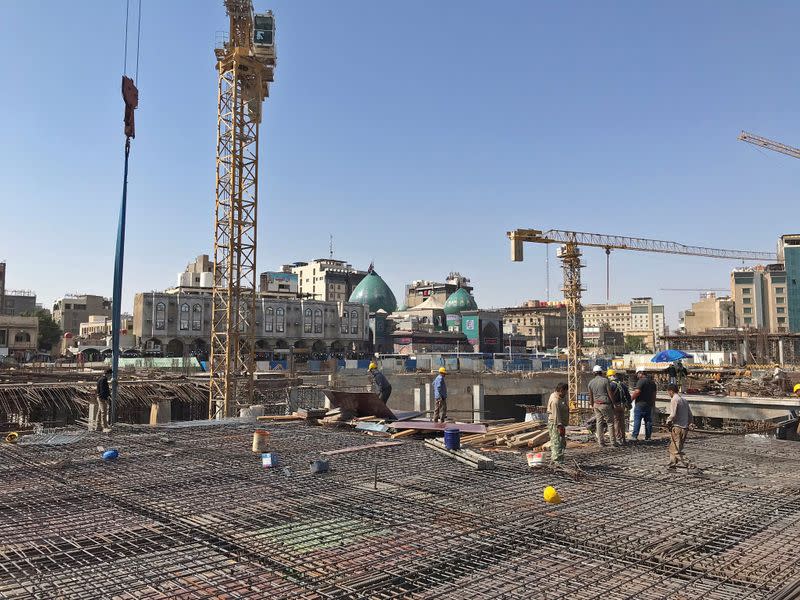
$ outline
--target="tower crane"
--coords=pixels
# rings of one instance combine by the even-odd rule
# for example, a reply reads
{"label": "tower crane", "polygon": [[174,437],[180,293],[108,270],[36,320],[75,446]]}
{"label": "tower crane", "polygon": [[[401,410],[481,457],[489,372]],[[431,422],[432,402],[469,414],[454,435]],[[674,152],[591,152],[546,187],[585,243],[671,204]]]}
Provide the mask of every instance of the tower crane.
{"label": "tower crane", "polygon": [[581,246],[597,247],[604,249],[608,253],[612,250],[629,250],[658,253],[694,256],[709,258],[773,262],[777,259],[775,253],[720,249],[696,246],[689,246],[670,241],[560,230],[517,229],[506,233],[511,242],[511,259],[518,262],[523,260],[523,243],[528,242],[546,244],[559,244],[557,255],[562,260],[563,274],[563,292],[567,312],[568,374],[568,396],[571,411],[577,409],[577,396],[579,384],[578,360],[580,353],[580,334],[579,325],[581,313],[581,295],[584,290],[581,284]]}
{"label": "tower crane", "polygon": [[758,135],[742,131],[738,137],[739,140],[777,152],[796,158],[800,158],[800,149],[780,143]]}
{"label": "tower crane", "polygon": [[223,0],[229,20],[229,39],[215,49],[218,75],[218,116],[214,242],[214,270],[210,360],[209,418],[230,417],[238,405],[252,403],[255,364],[254,349],[256,302],[256,233],[258,190],[258,143],[263,101],[268,95],[276,64],[275,21],[271,11],[255,15],[251,0]]}

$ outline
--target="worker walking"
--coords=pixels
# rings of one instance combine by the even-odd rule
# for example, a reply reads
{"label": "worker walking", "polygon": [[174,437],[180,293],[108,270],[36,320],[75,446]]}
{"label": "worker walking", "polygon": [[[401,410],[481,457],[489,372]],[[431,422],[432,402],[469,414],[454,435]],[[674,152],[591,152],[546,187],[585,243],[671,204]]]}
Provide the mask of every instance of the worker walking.
{"label": "worker walking", "polygon": [[604,439],[605,428],[608,428],[610,441],[614,447],[619,447],[615,430],[614,416],[613,409],[614,397],[608,380],[603,370],[599,365],[595,365],[593,369],[595,376],[590,382],[588,386],[589,398],[590,402],[594,409],[594,413],[596,421],[596,437],[599,445],[602,447],[606,446]]}
{"label": "worker walking", "polygon": [[688,403],[679,392],[677,384],[672,383],[666,388],[671,399],[670,408],[670,414],[667,420],[667,426],[670,432],[671,438],[669,448],[670,460],[668,468],[674,469],[680,463],[688,467],[689,464],[684,455],[683,449],[687,436],[688,430],[693,418],[691,410]]}
{"label": "worker walking", "polygon": [[114,373],[109,367],[97,381],[96,392],[96,400],[94,404],[94,414],[89,425],[90,430],[101,430],[104,432],[110,432],[109,415],[109,403],[111,395],[109,383],[109,377]]}
{"label": "worker walking", "polygon": [[645,440],[650,440],[652,435],[653,421],[653,413],[657,392],[656,384],[647,375],[642,367],[638,367],[637,372],[638,380],[635,388],[631,394],[632,399],[635,403],[634,408],[634,423],[632,435],[632,440],[638,440],[639,433],[642,420],[644,420],[645,426]]}
{"label": "worker walking", "polygon": [[388,380],[378,368],[376,362],[370,362],[368,369],[372,379],[373,387],[376,393],[385,404],[387,404],[392,392],[392,387]]}
{"label": "worker walking", "polygon": [[547,406],[548,416],[548,428],[550,437],[551,451],[551,459],[553,463],[561,464],[563,461],[563,456],[566,444],[565,435],[565,429],[569,420],[569,408],[567,400],[567,392],[568,386],[564,381],[557,384],[554,392],[550,395]]}
{"label": "worker walking", "polygon": [[627,445],[626,441],[627,421],[626,417],[631,407],[632,403],[628,386],[617,376],[616,370],[612,369],[608,369],[607,374],[614,398],[613,410],[616,439],[619,444],[623,446]]}
{"label": "worker walking", "polygon": [[447,410],[447,388],[445,378],[446,374],[446,370],[443,366],[438,369],[438,374],[433,383],[433,390],[435,403],[434,422],[445,422]]}

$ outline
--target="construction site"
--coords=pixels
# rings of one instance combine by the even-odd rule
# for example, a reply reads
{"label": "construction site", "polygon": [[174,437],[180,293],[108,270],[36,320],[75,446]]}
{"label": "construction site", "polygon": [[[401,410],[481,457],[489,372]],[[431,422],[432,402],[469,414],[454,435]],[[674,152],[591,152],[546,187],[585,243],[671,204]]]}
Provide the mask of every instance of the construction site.
{"label": "construction site", "polygon": [[[256,263],[259,175],[259,129],[277,66],[275,14],[256,12],[251,0],[223,0],[228,26],[214,50],[218,99],[210,330],[206,358],[197,369],[120,366],[120,329],[128,170],[138,98],[138,40],[135,78],[123,76],[125,167],[115,261],[111,356],[97,363],[0,365],[0,599],[368,599],[716,599],[791,600],[800,596],[800,334],[787,324],[774,333],[754,326],[663,337],[670,358],[588,354],[582,331],[584,248],[601,249],[606,256],[606,305],[611,299],[610,254],[634,252],[775,265],[780,284],[790,290],[792,269],[800,270],[800,238],[789,234],[777,253],[690,245],[664,240],[557,229],[516,229],[495,235],[497,244],[510,244],[512,262],[522,262],[525,243],[557,247],[567,336],[551,358],[516,358],[510,337],[507,353],[425,351],[416,356],[376,352],[365,361],[332,359],[328,370],[312,370],[290,360],[286,369],[257,360],[256,333],[260,301]],[[637,438],[636,407],[617,396],[623,427],[619,448],[612,425],[607,444],[590,382],[593,377],[652,382],[652,406],[647,409],[645,441]],[[739,140],[799,159],[799,149],[742,131]],[[725,363],[680,362],[700,352],[724,354]],[[676,428],[683,430],[686,460],[672,462]],[[676,425],[676,393],[690,408],[686,425]],[[387,313],[365,307],[362,332]],[[566,412],[558,424],[551,405],[557,395]],[[202,337],[200,317],[192,317],[192,337]],[[320,316],[313,333],[324,333]]]}

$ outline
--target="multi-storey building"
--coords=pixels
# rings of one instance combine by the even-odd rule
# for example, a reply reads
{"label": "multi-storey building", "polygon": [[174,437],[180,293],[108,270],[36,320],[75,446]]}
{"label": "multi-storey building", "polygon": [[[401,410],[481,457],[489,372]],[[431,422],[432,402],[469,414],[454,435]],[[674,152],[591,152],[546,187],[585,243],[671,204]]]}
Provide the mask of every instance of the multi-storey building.
{"label": "multi-storey building", "polygon": [[75,335],[79,335],[80,324],[88,321],[89,316],[94,315],[106,317],[112,317],[112,301],[101,296],[82,294],[70,294],[55,302],[52,313],[53,318],[63,331]]}
{"label": "multi-storey building", "polygon": [[696,334],[715,329],[736,327],[736,315],[734,301],[728,296],[718,298],[714,292],[707,292],[702,295],[700,300],[693,303],[691,309],[685,311],[680,314],[681,323],[680,328],[683,333],[690,334]]}
{"label": "multi-storey building", "polygon": [[779,241],[778,256],[779,261],[783,262],[787,279],[786,284],[786,314],[789,332],[796,333],[800,332],[800,234],[788,234],[782,236]]}
{"label": "multi-storey building", "polygon": [[474,288],[470,285],[470,280],[466,277],[457,272],[451,272],[444,282],[436,282],[424,280],[415,280],[406,286],[405,303],[406,308],[412,308],[431,298],[443,305],[458,289],[464,289],[471,295]]}
{"label": "multi-storey building", "polygon": [[344,302],[349,298],[353,291],[366,275],[367,271],[359,271],[344,261],[320,258],[310,262],[297,262],[283,266],[282,271],[295,274],[297,278],[298,293],[303,297],[316,300]]}
{"label": "multi-storey building", "polygon": [[284,272],[268,271],[260,274],[260,281],[259,290],[261,294],[265,294],[274,297],[299,297],[299,276],[290,272]]}
{"label": "multi-storey building", "polygon": [[[501,309],[504,330],[527,337],[529,348],[538,349],[550,348],[567,345],[567,319],[566,306],[559,302],[548,302],[531,300],[518,307],[510,307]],[[584,328],[579,322],[579,330]]]}
{"label": "multi-storey building", "polygon": [[38,318],[31,316],[18,316],[0,315],[0,357],[11,356],[19,360],[26,360],[37,351],[38,328]]}
{"label": "multi-storey building", "polygon": [[631,304],[588,304],[583,307],[582,314],[584,327],[598,327],[604,324],[608,326],[612,331],[617,331],[625,333],[631,329]]}
{"label": "multi-storey building", "polygon": [[637,331],[653,331],[656,342],[665,335],[665,328],[664,305],[654,305],[651,297],[641,297],[639,298],[633,298],[631,302],[631,329]]}
{"label": "multi-storey building", "polygon": [[604,325],[611,331],[621,332],[626,335],[646,338],[648,347],[655,348],[666,330],[664,306],[653,304],[652,298],[648,297],[633,298],[629,304],[590,304],[583,307],[583,326],[594,329]]}
{"label": "multi-storey building", "polygon": [[782,264],[777,263],[770,265],[736,269],[731,273],[731,290],[735,306],[736,322],[741,327],[763,329],[769,333],[789,332],[789,306],[787,300],[787,273]]}

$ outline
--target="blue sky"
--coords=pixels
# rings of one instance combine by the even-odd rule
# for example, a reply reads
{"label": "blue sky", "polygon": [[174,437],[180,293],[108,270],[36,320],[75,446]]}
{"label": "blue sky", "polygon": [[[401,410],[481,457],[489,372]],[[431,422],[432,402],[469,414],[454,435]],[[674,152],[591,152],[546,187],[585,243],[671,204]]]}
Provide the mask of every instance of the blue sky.
{"label": "blue sky", "polygon": [[[772,250],[779,234],[800,229],[794,222],[800,162],[735,140],[741,128],[800,147],[795,41],[800,5],[794,2],[501,2],[491,5],[469,1],[344,2],[275,0],[255,6],[276,11],[279,62],[261,133],[258,269],[267,271],[287,262],[326,256],[331,232],[337,256],[365,269],[371,260],[399,297],[410,279],[441,279],[454,269],[471,277],[479,306],[509,305],[545,295],[545,248],[528,245],[525,263],[510,263],[506,230],[523,227],[557,228],[658,238],[714,247]],[[5,2],[0,37],[5,76],[0,106],[4,144],[0,145],[0,258],[8,261],[8,287],[34,289],[46,306],[65,292],[111,293],[114,244],[122,175],[122,101],[119,94],[125,5],[122,0],[82,0],[75,2]],[[143,0],[137,136],[132,151],[123,309],[131,309],[134,292],[169,287],[189,260],[212,249],[216,116],[215,33],[228,27],[221,0]],[[648,294],[665,303],[671,324],[697,294],[662,292],[660,288],[727,287],[732,262],[620,252],[612,254],[612,301]],[[605,300],[605,258],[601,250],[586,249],[585,302]],[[551,259],[551,297],[556,298],[560,275]]]}

